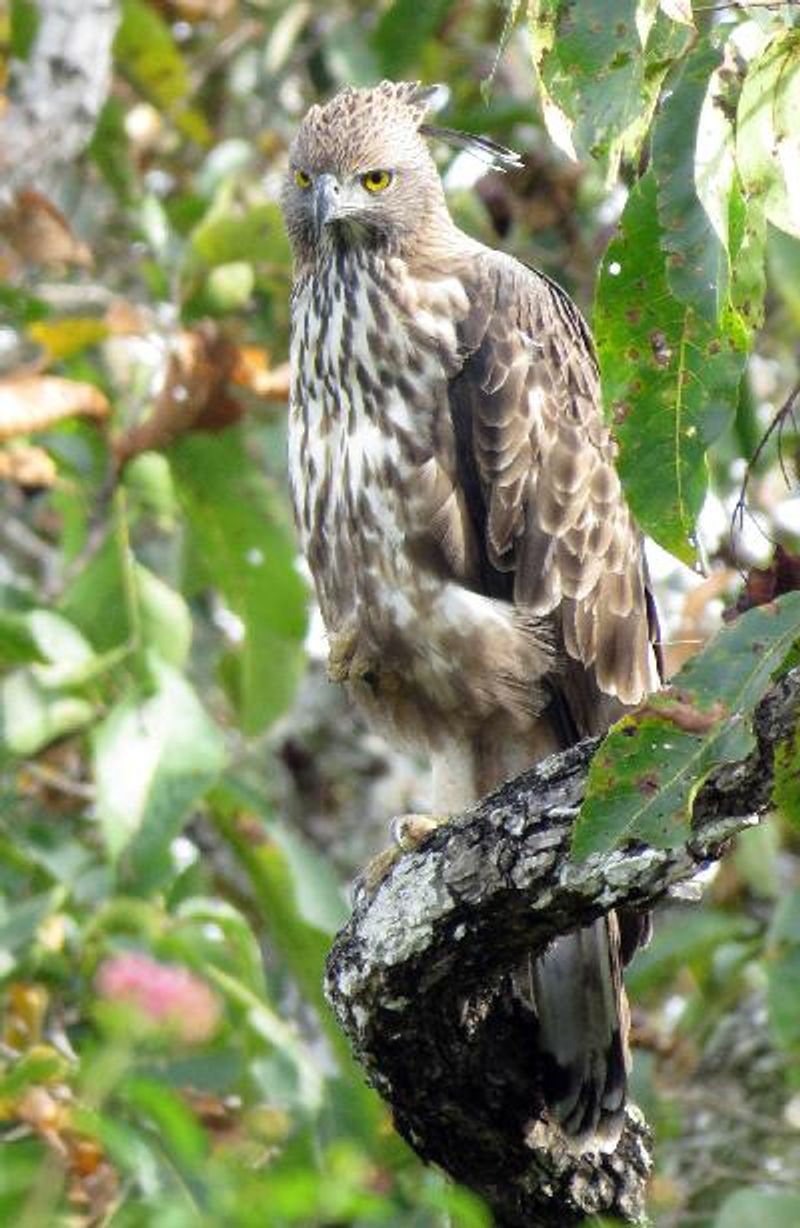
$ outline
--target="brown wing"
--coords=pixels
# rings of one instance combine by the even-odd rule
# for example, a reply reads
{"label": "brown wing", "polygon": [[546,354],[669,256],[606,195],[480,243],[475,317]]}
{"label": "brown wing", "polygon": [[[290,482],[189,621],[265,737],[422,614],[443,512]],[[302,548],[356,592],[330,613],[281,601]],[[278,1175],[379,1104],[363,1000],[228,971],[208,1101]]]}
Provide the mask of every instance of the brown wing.
{"label": "brown wing", "polygon": [[459,328],[464,364],[450,384],[450,409],[456,441],[458,499],[451,503],[469,518],[479,554],[477,582],[481,590],[525,605],[541,616],[552,615],[562,638],[565,660],[558,681],[579,735],[600,730],[608,721],[612,705],[602,702],[608,696],[628,705],[637,703],[658,684],[655,615],[648,589],[640,535],[626,504],[614,466],[615,446],[602,417],[597,365],[588,328],[570,298],[547,278],[497,253],[486,252],[463,276],[473,310]]}

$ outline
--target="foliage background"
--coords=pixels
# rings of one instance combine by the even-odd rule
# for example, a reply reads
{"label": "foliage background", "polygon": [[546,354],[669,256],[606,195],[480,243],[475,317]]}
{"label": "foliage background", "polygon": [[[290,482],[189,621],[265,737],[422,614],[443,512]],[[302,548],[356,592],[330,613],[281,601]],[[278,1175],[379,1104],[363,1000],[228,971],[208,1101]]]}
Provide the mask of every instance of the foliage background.
{"label": "foliage background", "polygon": [[[706,5],[677,0],[494,3],[465,0],[293,3],[268,0],[121,0],[110,89],[86,153],[47,189],[0,199],[0,966],[4,1007],[0,1057],[0,1219],[9,1224],[219,1225],[485,1225],[489,1218],[473,1197],[419,1166],[354,1068],[320,993],[324,952],[347,911],[347,878],[383,840],[387,817],[425,795],[423,773],[368,736],[321,679],[319,637],[295,554],[283,480],[289,259],[276,202],[287,144],[304,107],[344,84],[407,76],[449,83],[448,124],[489,134],[525,153],[525,171],[502,178],[441,150],[452,207],[465,229],[550,273],[571,291],[593,320],[628,495],[656,547],[651,551],[675,669],[713,632],[749,564],[752,601],[798,585],[799,501],[786,490],[797,478],[799,440],[789,412],[783,417],[781,469],[775,432],[748,475],[749,512],[731,545],[729,522],[749,458],[795,382],[800,299],[800,155],[790,118],[800,110],[800,25],[795,5]],[[699,903],[675,904],[629,976],[637,1042],[635,1092],[659,1134],[651,1213],[657,1223],[732,1227],[800,1221],[800,844],[797,833],[796,748],[786,749],[776,814],[741,840]],[[15,0],[0,12],[0,124],[31,61],[46,4]],[[154,1021],[153,985],[173,1012]],[[688,570],[699,550],[711,571],[705,580]]]}

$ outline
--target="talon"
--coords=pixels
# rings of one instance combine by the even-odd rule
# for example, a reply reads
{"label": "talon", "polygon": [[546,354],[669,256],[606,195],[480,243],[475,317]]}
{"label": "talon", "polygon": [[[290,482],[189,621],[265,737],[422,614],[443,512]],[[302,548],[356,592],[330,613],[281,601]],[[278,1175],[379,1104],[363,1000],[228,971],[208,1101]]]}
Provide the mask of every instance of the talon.
{"label": "talon", "polygon": [[447,821],[446,817],[411,813],[398,817],[393,820],[390,828],[392,837],[396,845],[403,851],[412,851],[419,847],[430,835]]}

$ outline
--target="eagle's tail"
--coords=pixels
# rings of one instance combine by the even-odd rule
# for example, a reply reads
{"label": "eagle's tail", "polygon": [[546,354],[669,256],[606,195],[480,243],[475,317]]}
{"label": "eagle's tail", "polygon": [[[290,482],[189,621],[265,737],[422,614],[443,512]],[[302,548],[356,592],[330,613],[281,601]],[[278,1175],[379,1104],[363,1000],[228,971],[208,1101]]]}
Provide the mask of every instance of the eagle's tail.
{"label": "eagle's tail", "polygon": [[531,967],[531,989],[539,1026],[538,1047],[543,1065],[543,1092],[550,1116],[576,1146],[587,1149],[612,1150],[618,1141],[624,1120],[627,1076],[630,1063],[628,1051],[628,1010],[621,972],[620,942],[616,916],[612,913],[577,931],[558,937]]}

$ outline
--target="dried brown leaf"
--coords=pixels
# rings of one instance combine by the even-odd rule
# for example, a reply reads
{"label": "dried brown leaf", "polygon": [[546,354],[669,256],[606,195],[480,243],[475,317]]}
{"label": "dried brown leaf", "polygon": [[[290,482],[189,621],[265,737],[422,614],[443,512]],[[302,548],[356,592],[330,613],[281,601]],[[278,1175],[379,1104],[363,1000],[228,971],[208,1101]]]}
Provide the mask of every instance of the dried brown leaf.
{"label": "dried brown leaf", "polygon": [[0,480],[12,482],[24,488],[40,488],[51,487],[55,484],[57,471],[54,462],[47,452],[36,446],[18,444],[10,448],[0,450]]}
{"label": "dried brown leaf", "polygon": [[148,417],[125,432],[113,445],[118,466],[122,467],[134,457],[145,451],[163,449],[191,429],[221,430],[241,417],[241,409],[225,390],[236,359],[237,348],[214,324],[206,323],[180,334],[169,360],[163,387]]}
{"label": "dried brown leaf", "polygon": [[44,195],[32,190],[19,191],[12,204],[0,212],[0,233],[18,256],[27,263],[37,265],[71,265],[89,268],[93,262],[90,248],[75,235],[63,214]]}
{"label": "dried brown leaf", "polygon": [[288,400],[290,388],[290,372],[288,362],[273,368],[270,367],[268,352],[259,347],[243,346],[238,349],[235,365],[231,374],[231,381],[260,397],[270,400]]}
{"label": "dried brown leaf", "polygon": [[[667,690],[659,694],[650,702],[637,709],[633,715],[637,722],[648,717],[654,717],[668,721],[685,732],[693,734],[706,734],[721,720],[729,714],[724,704],[717,702],[707,709],[700,709],[679,694],[673,695]],[[656,792],[659,784],[656,780]]]}
{"label": "dried brown leaf", "polygon": [[101,391],[90,384],[53,376],[28,375],[0,379],[0,442],[46,429],[63,419],[75,416],[85,416],[103,419],[109,414],[109,403]]}
{"label": "dried brown leaf", "polygon": [[741,614],[756,606],[768,604],[777,597],[792,591],[800,590],[800,556],[777,544],[772,559],[766,568],[753,568],[749,571],[743,588],[734,606],[725,612],[725,622],[732,622]]}

